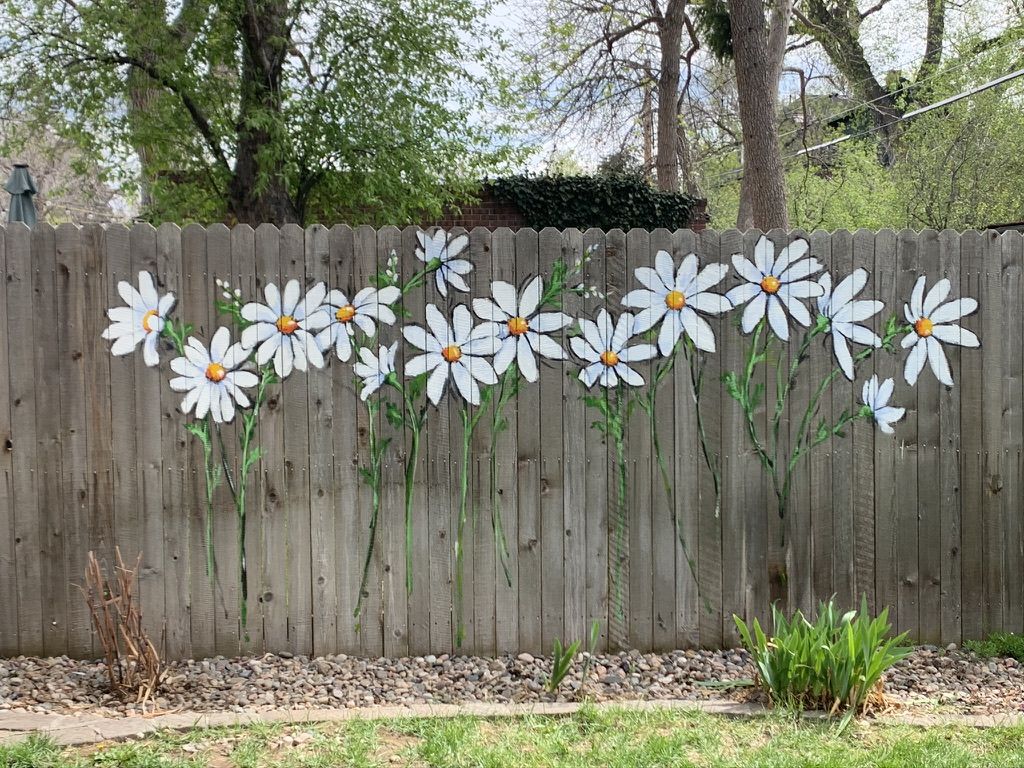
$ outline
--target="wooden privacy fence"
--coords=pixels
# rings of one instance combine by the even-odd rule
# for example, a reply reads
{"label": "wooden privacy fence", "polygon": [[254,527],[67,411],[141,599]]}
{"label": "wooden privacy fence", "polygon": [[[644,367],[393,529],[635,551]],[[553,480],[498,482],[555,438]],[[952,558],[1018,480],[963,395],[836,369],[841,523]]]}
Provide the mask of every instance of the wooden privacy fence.
{"label": "wooden privacy fence", "polygon": [[[872,607],[891,606],[895,624],[921,642],[946,642],[1024,628],[1021,490],[1024,242],[1020,233],[810,232],[810,252],[838,278],[861,266],[872,273],[862,298],[879,298],[887,308],[869,321],[879,331],[890,313],[902,314],[918,275],[951,280],[951,297],[977,297],[981,308],[962,322],[982,338],[982,349],[946,348],[956,385],[948,390],[926,369],[915,388],[902,381],[903,350],[861,362],[855,384],[840,377],[820,405],[825,418],[859,406],[861,383],[873,372],[896,379],[894,404],[908,409],[893,438],[863,419],[815,451],[796,477],[785,521],[746,437],[743,415],[720,382],[723,371],[741,369],[748,341],[738,330],[739,311],[711,319],[719,349],[706,359],[700,406],[711,460],[721,467],[719,500],[698,437],[691,370],[678,363],[660,387],[653,420],[634,414],[626,430],[628,481],[624,539],[616,543],[615,460],[583,399],[576,360],[542,366],[538,383],[522,386],[496,442],[495,485],[510,551],[507,581],[491,526],[490,425],[484,418],[472,440],[465,561],[465,652],[543,651],[556,639],[584,638],[595,619],[609,642],[648,649],[736,643],[732,614],[764,617],[773,599],[804,609],[834,593],[847,606],[864,594]],[[240,631],[236,524],[229,492],[222,484],[214,501],[218,582],[212,587],[205,573],[203,456],[199,445],[184,429],[180,395],[168,388],[168,369],[145,367],[141,353],[113,358],[102,336],[106,309],[120,304],[116,284],[148,269],[178,300],[176,311],[207,342],[219,322],[212,307],[222,278],[254,299],[265,282],[324,282],[353,294],[397,252],[403,275],[416,269],[416,229],[324,227],[69,226],[12,227],[0,230],[4,290],[0,290],[0,466],[0,653],[96,655],[85,605],[77,592],[89,549],[110,559],[115,544],[130,558],[145,553],[140,580],[144,614],[171,657],[275,651],[399,656],[453,651],[453,557],[462,426],[451,394],[428,414],[416,484],[412,547],[413,589],[407,594],[402,473],[409,438],[378,415],[380,434],[393,438],[383,461],[381,515],[363,617],[352,618],[370,526],[370,491],[357,472],[367,455],[368,412],[358,398],[350,366],[331,359],[323,371],[298,373],[274,387],[258,429],[261,448],[247,519],[250,615],[246,632]],[[617,315],[621,297],[636,286],[633,269],[653,264],[657,250],[729,263],[732,253],[753,254],[757,232],[499,230],[470,232],[470,297],[487,296],[492,279],[518,284],[598,245],[584,275]],[[796,415],[834,364],[829,345],[814,344],[783,419],[783,439],[796,434]],[[407,315],[382,333],[388,344],[403,323],[423,323],[424,304],[439,300],[432,280],[403,299]],[[593,316],[601,296],[565,294],[567,314]],[[656,425],[672,488],[663,484],[652,447],[651,421]],[[612,588],[620,589],[627,614],[617,627],[609,605]],[[762,376],[769,404],[776,393],[774,362]],[[694,576],[673,529],[674,512],[692,557]],[[225,430],[231,462],[238,424]],[[780,247],[794,234],[771,232]],[[653,362],[635,365],[649,380]],[[731,269],[721,291],[739,280]]]}

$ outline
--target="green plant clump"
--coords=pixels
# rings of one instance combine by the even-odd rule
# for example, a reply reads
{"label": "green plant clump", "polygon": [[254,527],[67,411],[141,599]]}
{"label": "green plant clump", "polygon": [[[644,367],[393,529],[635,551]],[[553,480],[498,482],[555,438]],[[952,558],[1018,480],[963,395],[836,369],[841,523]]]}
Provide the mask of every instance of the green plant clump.
{"label": "green plant clump", "polygon": [[990,634],[987,639],[966,641],[963,647],[983,657],[1011,657],[1019,661],[1024,661],[1024,636],[1013,633],[1000,633]]}
{"label": "green plant clump", "polygon": [[631,173],[617,173],[592,176],[532,176],[522,175],[499,178],[489,183],[496,198],[509,200],[520,210],[528,226],[538,229],[546,227],[586,229],[592,227],[604,230],[640,228],[651,230],[663,227],[672,230],[690,227],[695,199],[685,194],[654,189],[642,175]]}
{"label": "green plant clump", "polygon": [[812,623],[798,610],[790,621],[773,604],[772,611],[774,630],[772,638],[766,637],[757,619],[753,620],[751,630],[738,616],[734,619],[745,647],[752,654],[759,684],[774,703],[788,708],[827,710],[831,715],[845,708],[851,716],[861,711],[881,686],[881,677],[884,671],[909,654],[910,649],[902,646],[907,637],[906,633],[886,639],[891,629],[886,607],[877,618],[870,615],[865,597],[859,610],[841,614],[833,599],[819,605],[817,619]]}

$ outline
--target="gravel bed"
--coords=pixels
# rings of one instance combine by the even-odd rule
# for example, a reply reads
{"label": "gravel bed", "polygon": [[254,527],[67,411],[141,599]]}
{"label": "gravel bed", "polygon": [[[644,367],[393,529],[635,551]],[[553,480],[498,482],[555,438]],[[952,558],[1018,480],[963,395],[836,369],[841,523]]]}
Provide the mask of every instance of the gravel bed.
{"label": "gravel bed", "polygon": [[[205,712],[470,702],[490,703],[576,700],[582,663],[578,663],[557,695],[548,694],[543,685],[550,671],[550,660],[525,653],[492,658],[441,655],[410,658],[370,660],[340,655],[312,659],[270,654],[258,658],[212,659],[171,663],[159,697],[145,707],[145,712]],[[888,672],[885,689],[891,701],[903,707],[983,713],[1024,711],[1024,668],[1013,659],[982,659],[969,652],[923,647]],[[748,654],[743,650],[707,651],[687,650],[661,654],[631,652],[594,656],[585,693],[594,700],[752,698],[752,689],[715,685],[753,677]],[[105,668],[101,663],[63,658],[18,658],[0,659],[0,709],[62,714],[86,711],[107,717],[142,714],[142,707],[116,699],[105,690]]]}

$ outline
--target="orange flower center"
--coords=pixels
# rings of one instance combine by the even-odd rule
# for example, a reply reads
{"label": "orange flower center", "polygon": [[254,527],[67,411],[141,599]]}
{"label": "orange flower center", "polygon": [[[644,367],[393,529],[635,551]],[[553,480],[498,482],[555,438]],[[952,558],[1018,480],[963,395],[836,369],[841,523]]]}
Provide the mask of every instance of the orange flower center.
{"label": "orange flower center", "polygon": [[206,378],[212,382],[219,383],[227,376],[227,371],[224,366],[218,363],[210,363],[207,368],[205,374]]}
{"label": "orange flower center", "polygon": [[681,291],[671,290],[665,297],[665,303],[668,308],[672,310],[680,310],[685,307],[686,303],[685,295]]}
{"label": "orange flower center", "polygon": [[159,313],[155,310],[149,310],[143,315],[141,323],[144,330],[150,332],[156,330],[149,325],[151,318],[156,317]]}
{"label": "orange flower center", "polygon": [[760,285],[763,291],[769,294],[776,294],[780,288],[781,282],[776,276],[769,275],[762,278]]}
{"label": "orange flower center", "polygon": [[279,318],[276,323],[276,327],[281,333],[290,335],[299,329],[299,323],[291,316],[286,315]]}
{"label": "orange flower center", "polygon": [[511,318],[508,322],[508,329],[511,335],[519,336],[527,333],[529,326],[528,321],[524,318],[520,316],[516,316]]}
{"label": "orange flower center", "polygon": [[927,318],[919,318],[914,324],[915,331],[919,337],[927,337],[932,335],[933,329],[933,322]]}
{"label": "orange flower center", "polygon": [[449,345],[442,349],[442,357],[449,363],[454,363],[460,360],[462,356],[461,349],[456,345]]}
{"label": "orange flower center", "polygon": [[349,304],[339,308],[335,314],[336,318],[339,322],[346,323],[352,320],[352,319],[356,313],[354,306]]}
{"label": "orange flower center", "polygon": [[601,362],[609,367],[613,367],[619,363],[619,357],[617,353],[611,350],[607,350],[601,353],[600,358]]}

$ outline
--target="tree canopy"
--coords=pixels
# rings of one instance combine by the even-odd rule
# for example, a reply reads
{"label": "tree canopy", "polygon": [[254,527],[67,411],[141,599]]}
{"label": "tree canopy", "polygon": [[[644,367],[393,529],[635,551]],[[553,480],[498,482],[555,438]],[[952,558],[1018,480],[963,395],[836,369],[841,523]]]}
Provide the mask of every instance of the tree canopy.
{"label": "tree canopy", "polygon": [[146,217],[157,220],[310,222],[316,220],[409,221],[465,196],[485,173],[501,170],[516,153],[505,125],[492,114],[507,96],[492,53],[501,45],[485,22],[487,8],[468,0],[362,0],[358,3],[323,0],[182,0],[178,5],[156,0],[8,0],[2,3],[6,65],[0,74],[0,93],[29,120],[74,140],[85,156],[101,161],[120,188],[138,188]]}

